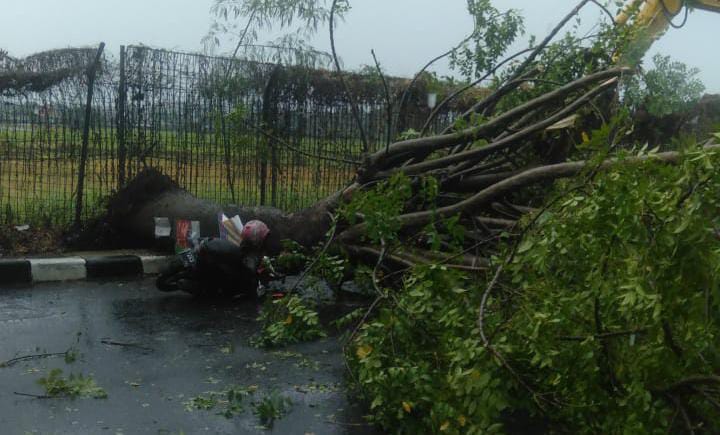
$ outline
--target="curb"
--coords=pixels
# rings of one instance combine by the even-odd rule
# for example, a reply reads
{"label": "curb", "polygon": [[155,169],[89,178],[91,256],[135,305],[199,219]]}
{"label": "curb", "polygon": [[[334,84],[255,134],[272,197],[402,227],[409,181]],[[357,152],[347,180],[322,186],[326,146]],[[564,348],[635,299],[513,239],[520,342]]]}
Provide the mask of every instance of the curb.
{"label": "curb", "polygon": [[50,258],[0,260],[0,286],[19,285],[46,282],[71,281],[114,278],[128,278],[159,274],[172,257],[168,256],[136,255],[108,255],[106,256],[70,257]]}

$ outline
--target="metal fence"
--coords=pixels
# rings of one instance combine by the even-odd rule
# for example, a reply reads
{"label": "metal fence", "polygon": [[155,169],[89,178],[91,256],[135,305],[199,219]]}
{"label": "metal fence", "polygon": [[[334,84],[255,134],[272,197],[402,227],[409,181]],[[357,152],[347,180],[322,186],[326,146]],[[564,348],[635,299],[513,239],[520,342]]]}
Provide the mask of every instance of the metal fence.
{"label": "metal fence", "polygon": [[87,120],[89,126],[86,184],[83,196],[88,207],[81,210],[81,218],[88,218],[99,205],[99,198],[113,188],[111,160],[115,148],[114,119],[117,86],[111,62],[103,57],[100,62],[102,66],[95,76],[91,116],[87,118],[86,113],[89,82],[86,69],[93,64],[97,49],[66,49],[45,53],[25,59],[20,66],[5,65],[13,74],[3,75],[0,84],[0,221],[11,223],[41,222],[51,224],[67,224],[73,219],[76,205],[84,129]]}
{"label": "metal fence", "polygon": [[[89,109],[87,104],[89,77],[85,70],[94,62],[95,50],[67,50],[55,56],[22,62],[23,72],[31,75],[57,71],[65,72],[63,79],[12,91],[0,88],[0,221],[14,224],[36,222],[53,225],[68,225],[78,211],[81,222],[98,213],[107,197],[145,167],[159,168],[196,196],[225,204],[272,205],[292,212],[330,194],[350,182],[363,155],[363,142],[349,103],[334,73],[132,46],[121,49],[119,61],[103,55],[95,80]],[[370,149],[376,149],[397,133],[389,122],[386,96],[378,77],[350,75],[346,79],[353,92]],[[82,172],[83,129],[88,125],[87,158]],[[453,116],[449,111],[438,118],[437,125],[446,125]],[[77,203],[79,179],[83,183],[81,211]],[[402,83],[390,83],[396,90]]]}

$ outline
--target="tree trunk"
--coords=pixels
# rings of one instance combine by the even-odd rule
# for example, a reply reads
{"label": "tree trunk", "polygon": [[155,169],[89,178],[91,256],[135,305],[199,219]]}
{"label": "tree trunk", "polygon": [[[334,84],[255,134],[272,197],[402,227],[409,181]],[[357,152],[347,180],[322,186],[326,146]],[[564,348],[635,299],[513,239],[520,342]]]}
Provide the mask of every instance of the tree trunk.
{"label": "tree trunk", "polygon": [[68,241],[71,246],[80,249],[152,248],[156,246],[154,217],[167,217],[173,222],[178,219],[196,220],[200,222],[202,237],[218,236],[218,214],[222,212],[229,216],[239,215],[244,222],[255,219],[261,220],[267,224],[271,230],[267,243],[268,254],[273,255],[281,251],[281,240],[292,239],[305,246],[311,246],[322,240],[330,226],[332,221],[329,213],[337,202],[338,194],[331,197],[297,213],[287,214],[275,208],[267,207],[223,207],[210,201],[199,199],[179,187],[167,176],[153,169],[149,169],[142,172],[131,182],[112,198],[105,214],[91,223],[79,234],[71,235]]}

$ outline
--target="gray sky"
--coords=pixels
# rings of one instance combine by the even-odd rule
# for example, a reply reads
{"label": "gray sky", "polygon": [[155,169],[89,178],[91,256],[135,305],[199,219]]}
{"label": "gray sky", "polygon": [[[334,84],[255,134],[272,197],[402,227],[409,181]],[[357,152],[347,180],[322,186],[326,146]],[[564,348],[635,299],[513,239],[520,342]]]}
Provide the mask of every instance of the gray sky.
{"label": "gray sky", "polygon": [[[212,0],[3,0],[0,22],[0,46],[16,57],[47,49],[93,44],[104,40],[112,52],[117,53],[119,45],[142,43],[150,46],[191,51],[201,50],[200,41],[210,25],[209,9]],[[346,66],[351,68],[371,63],[370,49],[374,48],[383,66],[393,75],[411,75],[429,59],[445,51],[473,29],[465,8],[466,0],[353,0],[353,9],[338,29],[336,43]],[[680,30],[671,29],[653,48],[650,54],[660,52],[701,70],[700,77],[710,92],[720,93],[720,59],[716,45],[720,38],[720,15],[698,11],[690,15],[688,24]],[[542,38],[556,22],[576,4],[576,0],[495,0],[495,6],[501,9],[513,7],[521,10],[526,19],[527,32]],[[588,7],[583,22],[591,24],[600,16],[599,10]],[[315,43],[321,48],[328,48],[327,33],[322,31]],[[442,64],[437,70],[443,74],[449,71]]]}

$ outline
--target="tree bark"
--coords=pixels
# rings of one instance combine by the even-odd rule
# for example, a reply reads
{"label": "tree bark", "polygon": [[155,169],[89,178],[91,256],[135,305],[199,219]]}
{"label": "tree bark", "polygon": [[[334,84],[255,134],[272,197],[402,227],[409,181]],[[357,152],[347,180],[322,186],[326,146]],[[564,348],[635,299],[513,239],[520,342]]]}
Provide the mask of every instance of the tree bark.
{"label": "tree bark", "polygon": [[323,239],[332,222],[330,215],[339,202],[341,191],[297,213],[285,213],[278,209],[270,207],[224,207],[213,202],[197,198],[181,188],[168,177],[153,169],[143,171],[113,197],[105,214],[92,222],[78,234],[71,234],[68,241],[70,245],[80,249],[154,248],[157,244],[155,237],[155,217],[167,217],[173,222],[179,219],[198,220],[200,224],[202,237],[215,237],[219,235],[218,216],[222,212],[229,216],[239,215],[244,223],[256,219],[266,222],[271,231],[266,244],[268,255],[277,255],[281,250],[281,240],[292,239],[304,246],[310,247]]}

